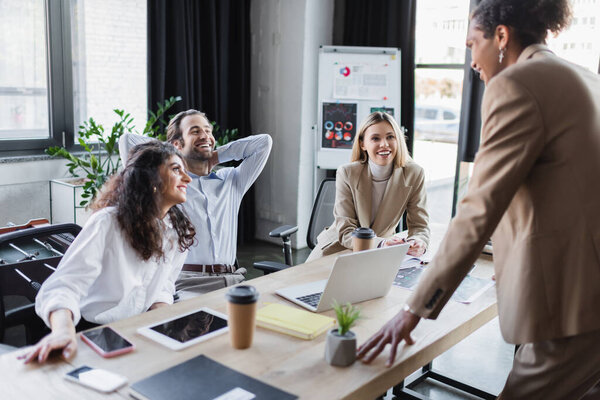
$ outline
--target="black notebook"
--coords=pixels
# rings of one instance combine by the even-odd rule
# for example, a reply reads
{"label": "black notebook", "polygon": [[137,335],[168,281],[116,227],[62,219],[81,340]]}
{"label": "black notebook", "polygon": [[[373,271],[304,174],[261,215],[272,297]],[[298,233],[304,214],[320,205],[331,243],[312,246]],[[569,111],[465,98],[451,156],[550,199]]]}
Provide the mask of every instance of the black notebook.
{"label": "black notebook", "polygon": [[204,400],[236,398],[263,400],[278,400],[297,399],[297,396],[290,394],[225,366],[203,355],[201,355],[135,383],[130,388],[130,395],[135,398],[145,400],[186,400],[193,399]]}

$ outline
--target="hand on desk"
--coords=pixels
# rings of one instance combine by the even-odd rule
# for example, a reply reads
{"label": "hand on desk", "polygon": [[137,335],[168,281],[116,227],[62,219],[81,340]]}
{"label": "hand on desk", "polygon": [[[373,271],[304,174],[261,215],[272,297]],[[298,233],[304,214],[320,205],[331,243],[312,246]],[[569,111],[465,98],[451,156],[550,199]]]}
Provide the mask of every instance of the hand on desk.
{"label": "hand on desk", "polygon": [[416,239],[409,239],[399,238],[394,236],[384,241],[383,246],[387,247],[406,243],[410,243],[411,245],[408,250],[407,254],[411,256],[419,257],[423,255],[426,251],[426,247],[425,243],[420,240]]}
{"label": "hand on desk", "polygon": [[52,328],[52,332],[44,337],[36,344],[30,348],[28,352],[18,357],[18,359],[24,359],[26,364],[36,359],[40,363],[46,362],[51,351],[62,349],[62,356],[67,359],[74,355],[77,349],[76,329],[73,323],[71,311],[64,309],[60,309],[51,313],[50,320]]}
{"label": "hand on desk", "polygon": [[380,354],[388,343],[391,344],[390,355],[386,365],[388,367],[392,365],[394,361],[398,345],[403,339],[408,345],[412,345],[414,342],[410,335],[420,320],[420,317],[408,311],[403,310],[384,325],[380,330],[357,349],[357,358],[362,360],[365,363],[369,363]]}
{"label": "hand on desk", "polygon": [[155,302],[157,303],[153,303],[148,310],[149,311],[164,307],[169,306],[169,304],[164,302]]}

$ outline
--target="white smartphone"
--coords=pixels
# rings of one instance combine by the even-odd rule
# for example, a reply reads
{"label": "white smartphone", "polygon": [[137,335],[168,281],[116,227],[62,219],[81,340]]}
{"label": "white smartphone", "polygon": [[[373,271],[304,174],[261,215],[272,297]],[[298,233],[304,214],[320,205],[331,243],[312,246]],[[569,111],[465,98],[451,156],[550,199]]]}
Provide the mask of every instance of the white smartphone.
{"label": "white smartphone", "polygon": [[108,393],[114,391],[123,386],[128,382],[127,378],[112,372],[105,370],[86,366],[82,366],[65,374],[64,378],[68,380],[76,382],[80,384],[104,393]]}

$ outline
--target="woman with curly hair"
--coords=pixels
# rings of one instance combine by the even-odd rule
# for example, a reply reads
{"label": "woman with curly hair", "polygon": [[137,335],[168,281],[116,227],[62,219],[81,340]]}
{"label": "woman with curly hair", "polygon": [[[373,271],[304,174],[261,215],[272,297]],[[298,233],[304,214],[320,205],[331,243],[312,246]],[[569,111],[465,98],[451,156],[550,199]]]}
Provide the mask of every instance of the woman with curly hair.
{"label": "woman with curly hair", "polygon": [[92,323],[104,324],[135,315],[160,306],[173,303],[174,283],[183,265],[188,248],[193,244],[195,229],[178,205],[186,200],[187,184],[192,180],[186,173],[182,156],[172,144],[153,141],[132,148],[126,168],[108,181],[93,206],[95,211],[63,257],[56,271],[44,283],[36,299],[36,312],[51,329],[51,333],[37,343],[25,357],[27,363],[36,358],[43,363],[52,350],[61,349],[65,358],[72,356],[77,346],[75,326],[83,319]]}
{"label": "woman with curly hair", "polygon": [[500,399],[579,399],[600,381],[600,221],[597,214],[600,198],[600,81],[598,75],[555,56],[545,45],[546,34],[560,32],[569,22],[570,8],[568,0],[483,0],[472,14],[466,44],[471,51],[472,65],[486,85],[482,106],[482,138],[467,191],[436,255],[403,309],[359,349],[358,356],[369,362],[390,342],[392,347],[387,364],[393,363],[397,345],[403,340],[412,344],[411,333],[421,318],[435,319],[469,270],[492,233],[499,319],[502,335],[507,342],[520,345]]}

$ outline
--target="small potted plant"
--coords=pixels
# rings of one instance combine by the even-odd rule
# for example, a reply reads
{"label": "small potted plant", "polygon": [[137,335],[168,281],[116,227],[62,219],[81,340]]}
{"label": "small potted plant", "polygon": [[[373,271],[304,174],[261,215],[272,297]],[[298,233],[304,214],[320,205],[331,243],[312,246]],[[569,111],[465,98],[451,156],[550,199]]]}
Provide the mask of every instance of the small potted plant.
{"label": "small potted plant", "polygon": [[350,330],[360,317],[360,311],[357,307],[353,306],[349,303],[345,305],[341,305],[334,301],[333,307],[335,311],[338,324],[338,327],[330,330],[327,335],[325,353],[325,358],[328,363],[335,366],[348,366],[355,362],[356,356],[356,335]]}

